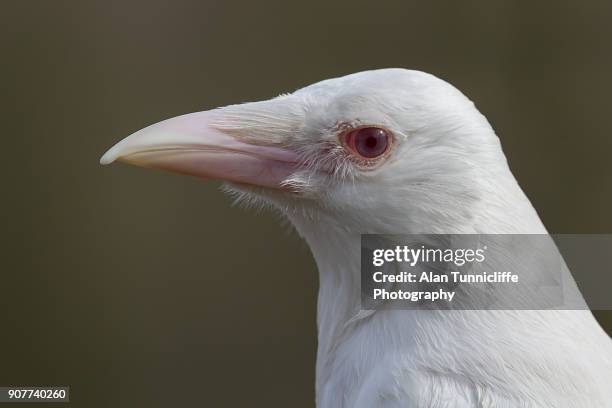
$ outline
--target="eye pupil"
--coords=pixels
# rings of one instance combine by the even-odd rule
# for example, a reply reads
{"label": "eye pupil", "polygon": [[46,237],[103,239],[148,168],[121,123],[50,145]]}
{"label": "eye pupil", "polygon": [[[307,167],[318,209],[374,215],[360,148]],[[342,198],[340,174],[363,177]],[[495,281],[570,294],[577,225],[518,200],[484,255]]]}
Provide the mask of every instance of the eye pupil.
{"label": "eye pupil", "polygon": [[378,141],[375,137],[371,137],[371,136],[366,139],[365,143],[368,148],[375,148],[378,142]]}
{"label": "eye pupil", "polygon": [[375,127],[366,127],[355,130],[349,135],[348,144],[356,153],[365,158],[370,159],[380,156],[387,151],[389,143],[389,136],[387,131],[383,129]]}

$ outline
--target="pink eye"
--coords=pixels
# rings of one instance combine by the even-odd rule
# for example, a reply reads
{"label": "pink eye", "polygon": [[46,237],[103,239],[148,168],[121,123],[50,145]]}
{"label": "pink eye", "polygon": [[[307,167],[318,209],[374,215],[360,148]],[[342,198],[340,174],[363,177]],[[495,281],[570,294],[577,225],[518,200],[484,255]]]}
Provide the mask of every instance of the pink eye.
{"label": "pink eye", "polygon": [[386,153],[391,143],[391,138],[389,132],[384,129],[376,127],[365,127],[355,129],[346,134],[344,141],[347,147],[355,153],[365,159],[373,159],[381,156]]}

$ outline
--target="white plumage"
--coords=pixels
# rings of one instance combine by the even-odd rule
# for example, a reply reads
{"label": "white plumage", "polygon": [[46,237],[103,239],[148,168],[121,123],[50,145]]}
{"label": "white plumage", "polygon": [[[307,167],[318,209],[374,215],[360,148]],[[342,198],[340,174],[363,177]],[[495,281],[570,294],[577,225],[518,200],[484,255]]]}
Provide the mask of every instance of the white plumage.
{"label": "white plumage", "polygon": [[[427,73],[396,68],[359,73],[321,82],[272,100],[232,106],[172,119],[142,130],[118,144],[101,159],[104,164],[119,159],[137,164],[229,180],[228,189],[243,199],[271,204],[284,213],[311,248],[319,270],[320,285],[318,303],[318,352],[316,366],[316,401],[319,408],[355,407],[454,408],[524,407],[545,408],[612,408],[612,343],[588,310],[544,311],[392,311],[360,312],[360,233],[423,233],[538,234],[547,233],[537,214],[512,175],[494,130],[466,97],[449,84]],[[393,150],[373,166],[363,167],[338,139],[345,129],[379,125],[394,134]]]}

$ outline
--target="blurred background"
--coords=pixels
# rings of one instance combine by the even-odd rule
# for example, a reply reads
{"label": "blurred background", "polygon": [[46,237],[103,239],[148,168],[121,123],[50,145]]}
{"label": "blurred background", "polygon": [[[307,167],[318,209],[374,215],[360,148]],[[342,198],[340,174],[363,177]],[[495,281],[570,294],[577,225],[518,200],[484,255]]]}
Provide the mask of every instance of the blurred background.
{"label": "blurred background", "polygon": [[[70,385],[73,407],[196,406],[225,407],[314,407],[315,311],[317,276],[308,248],[271,213],[256,213],[231,206],[231,200],[218,191],[218,184],[121,165],[101,167],[97,160],[108,147],[131,132],[164,118],[223,105],[267,98],[328,78],[371,68],[404,67],[432,72],[463,90],[490,120],[501,139],[513,171],[552,233],[612,233],[611,105],[612,79],[612,3],[608,1],[406,1],[390,4],[368,1],[138,1],[2,1],[1,21],[3,232],[0,295],[0,385]],[[608,330],[612,329],[611,313],[600,312],[597,316]]]}

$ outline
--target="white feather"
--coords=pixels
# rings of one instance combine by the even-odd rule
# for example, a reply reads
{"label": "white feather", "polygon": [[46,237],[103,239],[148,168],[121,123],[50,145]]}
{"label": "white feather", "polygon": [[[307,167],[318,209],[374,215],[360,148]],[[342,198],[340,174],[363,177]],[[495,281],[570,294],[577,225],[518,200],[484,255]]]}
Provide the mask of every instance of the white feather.
{"label": "white feather", "polygon": [[[250,121],[235,125],[243,105],[225,110],[236,133],[251,134],[253,129],[274,128],[278,139],[270,139],[270,131],[262,132],[270,143],[289,144],[300,150],[309,167],[285,182],[301,194],[293,194],[247,189],[247,194],[272,203],[286,215],[309,244],[319,269],[318,340],[316,399],[318,408],[359,407],[459,408],[519,407],[550,408],[612,408],[612,343],[588,310],[570,311],[394,311],[360,312],[360,233],[430,233],[535,234],[547,233],[537,214],[512,175],[494,130],[466,97],[444,81],[421,72],[393,69],[365,72],[325,81],[278,98],[273,105],[248,106]],[[342,123],[384,125],[398,136],[397,146],[389,160],[375,170],[360,171],[337,147],[337,127]],[[334,162],[337,167],[330,177],[315,170]]]}

